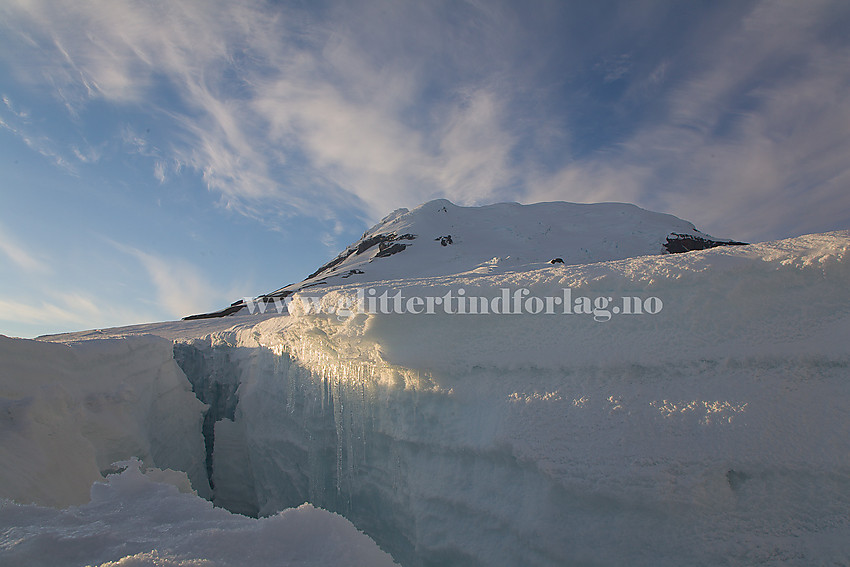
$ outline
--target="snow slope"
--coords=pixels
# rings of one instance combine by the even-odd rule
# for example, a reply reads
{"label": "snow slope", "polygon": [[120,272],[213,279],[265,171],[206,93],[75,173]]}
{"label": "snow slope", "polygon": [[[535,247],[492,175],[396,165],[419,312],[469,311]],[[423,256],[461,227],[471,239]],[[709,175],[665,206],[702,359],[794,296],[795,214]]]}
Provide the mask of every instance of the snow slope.
{"label": "snow slope", "polygon": [[[624,259],[638,256],[741,243],[726,239],[718,239],[697,230],[692,224],[671,215],[653,212],[625,203],[582,204],[559,202],[530,204],[501,203],[480,207],[460,207],[443,198],[425,203],[412,210],[398,209],[364,233],[360,240],[352,244],[301,282],[286,286],[261,297],[267,299],[287,296],[302,290],[349,284],[364,285],[372,282],[473,272],[494,274],[532,269],[556,260],[567,265]],[[244,310],[237,301],[232,306],[219,312],[194,317],[230,315]]]}
{"label": "snow slope", "polygon": [[[849,233],[831,233],[745,247],[724,248],[675,256],[653,256],[581,266],[555,266],[493,276],[478,274],[387,283],[414,296],[431,289],[438,296],[448,287],[486,290],[525,287],[542,296],[567,288],[588,297],[631,295],[663,297],[663,311],[596,322],[591,315],[424,315],[366,314],[345,318],[302,311],[182,346],[204,351],[226,349],[231,366],[215,372],[241,375],[234,423],[224,419],[216,430],[226,441],[215,454],[216,487],[232,499],[250,477],[249,505],[264,515],[305,500],[347,516],[404,565],[521,565],[605,564],[662,565],[842,564],[850,560],[850,421],[847,417],[850,320]],[[330,305],[352,289],[339,288],[324,295]]]}
{"label": "snow slope", "polygon": [[[49,337],[52,342],[0,340],[4,406],[39,405],[59,380],[48,380],[50,367],[81,392],[109,392],[98,411],[85,407],[86,393],[73,393],[57,415],[93,447],[77,461],[92,462],[104,435],[98,427],[73,425],[97,421],[85,412],[110,412],[126,388],[163,392],[138,359],[124,370],[105,363],[119,345],[148,350],[145,368],[168,367],[184,379],[169,397],[169,422],[175,435],[191,437],[192,454],[211,472],[213,502],[242,513],[270,516],[305,502],[343,515],[403,565],[826,565],[850,563],[850,348],[850,232],[837,232],[753,245],[715,248],[686,254],[649,254],[582,263],[550,264],[544,260],[556,250],[526,245],[516,262],[469,264],[470,255],[431,273],[412,259],[405,270],[381,273],[378,261],[403,261],[409,249],[361,265],[376,296],[443,297],[449,292],[495,300],[524,288],[527,298],[565,297],[579,301],[548,313],[494,314],[360,312],[347,317],[330,310],[354,302],[363,284],[341,276],[293,295],[288,315],[256,314]],[[43,409],[8,413],[0,441],[3,462],[15,462],[4,497],[53,504],[19,479],[20,470],[37,476],[45,494],[66,494],[62,484],[34,459],[5,460],[26,445],[51,448]],[[11,517],[9,504],[0,510],[2,526],[50,524],[53,534],[79,539],[82,529],[54,511],[32,508]],[[156,531],[157,521],[191,540],[197,526],[181,511],[205,504],[195,496],[171,491],[168,502],[177,520],[145,515],[143,531]],[[78,351],[96,353],[94,368],[112,368],[112,379],[64,378]],[[138,418],[123,452],[110,451],[109,458],[130,458],[146,440],[153,456],[163,437],[142,434],[153,420]],[[0,538],[0,563],[34,554],[35,526],[22,536]],[[139,546],[86,560],[112,561],[171,548],[146,535]],[[612,313],[624,298],[658,299],[664,307],[639,314]],[[582,299],[612,298],[608,305],[577,314]],[[102,466],[72,468],[81,485]],[[177,557],[216,560],[197,546]],[[142,454],[148,467],[176,467],[167,461]],[[466,239],[453,244],[427,241],[439,255]],[[206,405],[185,398],[190,386]],[[398,213],[383,221],[390,224],[406,217]],[[76,439],[67,454],[85,445]]]}

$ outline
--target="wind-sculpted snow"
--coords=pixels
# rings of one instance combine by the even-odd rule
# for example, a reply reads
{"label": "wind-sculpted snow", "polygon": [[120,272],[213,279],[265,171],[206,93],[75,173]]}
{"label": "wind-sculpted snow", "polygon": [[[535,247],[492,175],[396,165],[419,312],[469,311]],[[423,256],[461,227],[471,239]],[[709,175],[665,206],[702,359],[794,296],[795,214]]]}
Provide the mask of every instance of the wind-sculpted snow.
{"label": "wind-sculpted snow", "polygon": [[[258,298],[267,304],[305,290],[349,283],[364,285],[389,279],[443,276],[452,276],[473,271],[499,273],[528,270],[553,262],[572,265],[702,249],[718,246],[744,244],[733,240],[715,238],[699,231],[690,223],[671,215],[652,212],[626,203],[606,203],[584,204],[557,202],[532,204],[502,203],[480,207],[460,207],[442,198],[421,205],[413,210],[399,209],[365,232],[361,238],[298,283],[291,284]],[[191,320],[229,316],[246,310],[246,300],[242,299],[219,311],[186,317]]]}
{"label": "wind-sculpted snow", "polygon": [[154,471],[141,472],[138,460],[119,464],[126,468],[121,474],[109,475],[107,482],[92,485],[91,501],[84,505],[63,510],[6,503],[0,507],[0,523],[5,529],[0,534],[0,564],[33,567],[57,567],[87,565],[106,567],[208,567],[281,566],[326,567],[330,565],[369,567],[394,566],[392,559],[342,517],[305,505],[259,520],[229,513],[193,495],[180,493],[174,486],[155,481]]}
{"label": "wind-sculpted snow", "polygon": [[[538,265],[516,270],[490,270],[487,265],[453,276],[394,278],[370,283],[376,297],[386,291],[410,297],[441,296],[449,291],[496,300],[504,290],[527,289],[529,297],[607,298],[659,298],[664,309],[599,318],[592,313],[476,314],[369,312],[343,316],[332,309],[357,299],[358,285],[324,286],[317,301],[293,301],[289,316],[235,316],[230,330],[215,321],[205,337],[195,321],[156,331],[177,338],[176,357],[195,388],[209,406],[226,408],[214,416],[211,443],[213,501],[230,509],[265,517],[306,502],[345,516],[406,567],[438,565],[826,565],[850,563],[850,382],[850,261],[850,232],[840,232],[748,246],[718,248],[681,255],[655,255],[582,265]],[[197,445],[205,406],[179,405],[193,415]],[[178,326],[192,329],[179,339]]]}
{"label": "wind-sculpted snow", "polygon": [[[664,298],[661,313],[616,317],[602,323],[581,315],[430,315],[362,314],[347,318],[299,311],[217,339],[240,347],[242,372],[235,423],[220,422],[228,443],[215,457],[214,477],[217,487],[254,485],[251,504],[263,515],[305,501],[344,514],[405,565],[552,565],[592,563],[649,565],[844,562],[849,558],[847,512],[850,507],[850,442],[846,418],[850,297],[846,233],[675,257],[650,257],[578,267],[551,267],[523,273],[381,283],[409,294],[442,293],[447,286],[484,290],[524,286],[541,296],[568,287],[587,296],[650,295]],[[326,293],[323,303],[332,307],[353,290],[342,288]]]}

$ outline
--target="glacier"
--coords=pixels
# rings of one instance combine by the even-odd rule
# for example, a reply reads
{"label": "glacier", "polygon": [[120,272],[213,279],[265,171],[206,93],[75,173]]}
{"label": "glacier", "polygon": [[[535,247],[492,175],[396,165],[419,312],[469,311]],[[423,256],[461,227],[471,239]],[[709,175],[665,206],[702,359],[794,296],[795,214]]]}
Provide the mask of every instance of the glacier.
{"label": "glacier", "polygon": [[[847,559],[847,514],[850,504],[850,441],[845,406],[848,395],[848,234],[842,233],[678,256],[654,256],[576,267],[549,267],[497,276],[477,275],[410,282],[411,294],[453,285],[479,289],[525,286],[545,295],[566,286],[592,296],[645,292],[665,299],[662,313],[596,322],[591,317],[530,315],[360,315],[341,320],[333,315],[302,313],[212,335],[177,348],[229,349],[228,361],[240,378],[235,418],[217,423],[227,442],[215,455],[215,486],[253,487],[253,494],[226,493],[262,515],[306,501],[348,517],[404,565],[458,565],[655,564],[781,563]],[[344,288],[323,296],[330,303]]]}
{"label": "glacier", "polygon": [[[462,207],[444,199],[435,199],[410,210],[404,208],[394,211],[364,233],[361,238],[302,280],[259,297],[262,302],[270,303],[303,291],[343,285],[364,285],[374,282],[421,277],[452,276],[470,271],[491,274],[525,270],[543,263],[583,264],[642,256],[743,244],[729,239],[715,238],[696,229],[691,223],[671,215],[649,211],[628,203],[595,203],[587,204],[556,202],[530,204],[500,203],[478,207]],[[187,316],[187,320],[221,317],[251,311],[249,298],[243,298],[216,312]]]}
{"label": "glacier", "polygon": [[[98,530],[96,507],[141,493],[155,511],[140,520],[140,529],[160,535],[135,538],[132,548],[101,546],[85,562],[207,559],[216,565],[244,564],[227,554],[217,557],[190,542],[201,526],[187,510],[203,507],[211,525],[249,535],[299,511],[316,522],[311,542],[327,536],[334,525],[382,561],[404,565],[822,565],[850,563],[850,349],[850,232],[843,231],[744,246],[724,246],[677,255],[655,252],[594,262],[546,263],[557,250],[527,251],[519,260],[487,262],[488,250],[465,268],[428,275],[425,270],[390,273],[376,263],[404,257],[405,252],[365,264],[361,281],[333,280],[294,292],[318,294],[323,312],[296,301],[284,315],[268,312],[57,335],[36,341],[0,337],[2,368],[0,454],[2,458],[0,562],[36,557],[41,523],[58,539],[82,540]],[[527,289],[536,296],[638,297],[663,299],[661,311],[596,320],[591,314],[431,314],[357,313],[342,318],[329,308],[350,301],[362,285],[412,296],[439,295],[454,289],[494,298],[500,289]],[[324,558],[325,564],[359,564],[341,552]],[[178,518],[163,520],[159,501]],[[439,252],[448,247],[428,237]],[[111,465],[135,457],[135,464]]]}

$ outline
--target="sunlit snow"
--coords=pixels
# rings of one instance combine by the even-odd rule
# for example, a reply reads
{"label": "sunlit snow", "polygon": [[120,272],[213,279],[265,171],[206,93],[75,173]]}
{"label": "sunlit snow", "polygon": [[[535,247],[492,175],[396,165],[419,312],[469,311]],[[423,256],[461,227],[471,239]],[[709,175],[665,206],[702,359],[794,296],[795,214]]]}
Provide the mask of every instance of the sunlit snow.
{"label": "sunlit snow", "polygon": [[[674,255],[658,253],[591,263],[555,264],[533,262],[507,270],[466,269],[427,277],[425,270],[368,281],[370,286],[421,296],[462,287],[484,296],[522,287],[543,298],[569,289],[586,297],[654,296],[664,301],[660,313],[616,316],[602,322],[582,314],[490,315],[361,313],[346,317],[294,308],[289,315],[246,315],[62,335],[40,341],[0,338],[1,497],[9,499],[0,511],[0,563],[57,565],[215,565],[260,564],[379,564],[393,559],[402,565],[817,565],[850,563],[850,421],[847,417],[850,321],[850,232],[837,232]],[[342,281],[307,289],[329,307],[357,293],[358,283]],[[452,246],[425,239],[414,241],[463,255],[463,229]],[[203,427],[207,407],[216,407],[217,420]],[[141,462],[112,465],[136,456]]]}

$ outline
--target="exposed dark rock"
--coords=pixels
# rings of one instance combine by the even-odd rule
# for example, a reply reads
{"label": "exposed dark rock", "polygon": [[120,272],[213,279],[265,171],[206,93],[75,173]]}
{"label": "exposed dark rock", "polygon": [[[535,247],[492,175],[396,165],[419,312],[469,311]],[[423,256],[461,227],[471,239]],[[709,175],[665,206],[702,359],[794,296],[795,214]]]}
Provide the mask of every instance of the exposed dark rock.
{"label": "exposed dark rock", "polygon": [[416,238],[416,235],[410,234],[408,233],[400,235],[396,235],[395,233],[390,233],[386,234],[379,234],[365,239],[360,242],[356,248],[355,254],[361,254],[377,244],[382,251],[384,249],[383,245],[400,240],[412,240]]}
{"label": "exposed dark rock", "polygon": [[402,251],[406,249],[407,244],[399,243],[398,242],[392,243],[382,242],[379,246],[379,251],[375,257],[384,258]]}
{"label": "exposed dark rock", "polygon": [[[187,316],[182,318],[182,320],[195,320],[217,318],[228,316],[236,313],[246,307],[244,300],[238,300],[226,308],[218,311],[207,313]],[[273,304],[274,300],[286,297],[292,294],[294,291],[285,291],[277,293],[271,294],[258,297],[253,301],[258,302],[262,302],[266,304]],[[320,281],[310,285],[315,285],[324,284],[324,281]]]}
{"label": "exposed dark rock", "polygon": [[355,253],[355,248],[348,248],[335,258],[320,267],[315,271],[309,275],[304,279],[310,279],[326,271],[331,269],[336,266],[342,262],[350,256]]}
{"label": "exposed dark rock", "polygon": [[335,258],[322,266],[314,272],[309,275],[304,279],[311,279],[335,267],[344,261],[352,255],[358,255],[367,251],[376,245],[380,245],[401,240],[414,240],[416,235],[407,233],[400,235],[393,233],[387,233],[374,235],[368,237],[364,236],[357,244],[349,247]]}
{"label": "exposed dark rock", "polygon": [[237,312],[244,307],[244,300],[238,300],[228,307],[221,310],[209,313],[192,315],[183,317],[183,320],[194,320],[216,318],[228,316]]}
{"label": "exposed dark rock", "polygon": [[728,470],[726,475],[727,481],[729,485],[732,490],[737,490],[749,479],[749,475],[743,472],[737,471],[733,469]]}
{"label": "exposed dark rock", "polygon": [[354,253],[358,255],[363,253],[374,246],[379,245],[385,242],[394,240],[396,236],[395,234],[377,234],[379,235],[374,235],[361,241],[357,246]]}
{"label": "exposed dark rock", "polygon": [[550,264],[556,264],[561,263],[559,264],[564,264],[564,260],[562,258],[558,257],[549,261]]}
{"label": "exposed dark rock", "polygon": [[439,241],[442,246],[446,246],[453,243],[451,235],[447,235],[445,236],[441,236],[437,238],[435,238],[435,241]]}
{"label": "exposed dark rock", "polygon": [[366,273],[362,271],[357,269],[351,269],[345,274],[340,277],[345,278],[347,278],[353,275],[362,274]]}
{"label": "exposed dark rock", "polygon": [[741,245],[747,245],[748,243],[729,240],[716,241],[697,236],[675,233],[671,233],[666,239],[667,241],[664,246],[668,253],[680,253],[707,249],[720,246]]}
{"label": "exposed dark rock", "polygon": [[275,297],[279,299],[287,297],[287,296],[292,295],[293,291],[285,291],[283,292],[275,293],[259,297],[258,299],[266,303],[273,303]]}

